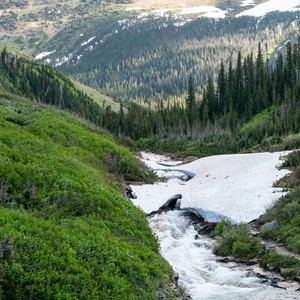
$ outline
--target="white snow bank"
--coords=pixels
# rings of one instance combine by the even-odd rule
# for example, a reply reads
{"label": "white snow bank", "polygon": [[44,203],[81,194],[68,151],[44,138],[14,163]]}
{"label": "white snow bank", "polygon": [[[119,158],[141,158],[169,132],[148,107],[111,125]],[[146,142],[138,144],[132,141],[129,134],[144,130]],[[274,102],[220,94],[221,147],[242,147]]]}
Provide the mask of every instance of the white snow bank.
{"label": "white snow bank", "polygon": [[88,44],[96,38],[96,36],[94,36],[92,37],[86,41],[81,44],[81,46],[84,46]]}
{"label": "white snow bank", "polygon": [[141,7],[128,7],[130,8],[126,8],[125,11],[134,11],[143,10],[143,8]]}
{"label": "white snow bank", "polygon": [[255,5],[254,1],[252,0],[246,0],[242,1],[242,2],[240,6],[242,7],[247,6],[251,6]]}
{"label": "white snow bank", "polygon": [[56,50],[54,50],[50,52],[43,52],[37,55],[36,55],[35,59],[41,59],[50,55],[56,52]]}
{"label": "white snow bank", "polygon": [[274,11],[295,11],[300,10],[300,9],[296,7],[300,5],[300,0],[269,0],[269,1],[259,4],[252,8],[242,12],[242,13],[238,14],[237,17],[246,15],[258,17],[264,16],[268,13]]}
{"label": "white snow bank", "polygon": [[222,10],[214,6],[199,6],[197,7],[183,8],[179,14],[180,15],[197,14],[201,14],[206,17],[217,18],[224,18],[226,15],[227,11]]}
{"label": "white snow bank", "polygon": [[[258,217],[265,212],[266,208],[271,205],[284,194],[280,189],[272,187],[274,182],[290,172],[287,170],[279,170],[275,167],[280,165],[280,157],[288,152],[279,152],[275,153],[265,153],[213,156],[200,159],[188,164],[180,166],[180,169],[197,174],[194,178],[190,180],[183,185],[173,180],[168,182],[161,182],[151,185],[131,186],[138,199],[132,199],[134,204],[138,206],[147,213],[151,212],[158,209],[163,204],[174,194],[182,194],[181,207],[195,207],[215,211],[231,218],[237,222],[248,222]],[[178,169],[178,166],[171,167],[161,165],[163,158],[156,155],[152,156],[146,153],[146,159],[144,155],[143,161],[152,169]]]}
{"label": "white snow bank", "polygon": [[226,16],[227,12],[228,11],[222,10],[214,6],[197,6],[195,7],[174,8],[172,9],[157,9],[152,11],[151,14],[153,14],[159,16],[163,16],[167,13],[174,12],[178,12],[178,16],[181,15],[185,15],[198,14],[202,16],[202,17],[219,18],[223,18]]}

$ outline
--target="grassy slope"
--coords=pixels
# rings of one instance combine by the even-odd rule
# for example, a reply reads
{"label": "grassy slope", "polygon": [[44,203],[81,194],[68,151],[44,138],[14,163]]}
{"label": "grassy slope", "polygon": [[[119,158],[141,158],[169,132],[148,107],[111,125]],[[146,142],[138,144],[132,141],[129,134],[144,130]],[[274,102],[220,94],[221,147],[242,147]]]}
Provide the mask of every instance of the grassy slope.
{"label": "grassy slope", "polygon": [[152,235],[143,214],[122,196],[115,176],[124,176],[130,179],[144,178],[145,174],[140,168],[138,162],[130,152],[114,143],[110,137],[102,133],[96,128],[65,113],[33,103],[1,91],[0,98],[0,267],[1,280],[0,299],[155,299],[157,288],[165,289],[171,300],[172,294],[164,285],[168,281],[164,274],[170,274],[170,269],[167,263],[160,257],[156,240]]}
{"label": "grassy slope", "polygon": [[105,106],[111,106],[112,110],[115,111],[119,111],[120,107],[120,104],[116,102],[110,97],[103,94],[99,91],[90,87],[87,86],[79,82],[75,81],[73,81],[74,84],[76,88],[86,94],[90,97],[98,104],[102,107]]}

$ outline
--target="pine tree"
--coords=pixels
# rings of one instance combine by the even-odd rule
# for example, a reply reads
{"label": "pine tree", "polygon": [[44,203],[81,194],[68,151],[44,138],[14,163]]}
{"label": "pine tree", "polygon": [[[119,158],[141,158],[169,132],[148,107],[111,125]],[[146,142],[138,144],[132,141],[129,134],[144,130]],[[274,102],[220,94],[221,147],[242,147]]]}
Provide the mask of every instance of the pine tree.
{"label": "pine tree", "polygon": [[188,94],[186,100],[186,108],[190,126],[192,126],[192,122],[193,124],[196,108],[196,98],[195,94],[193,77],[191,73],[190,72],[188,79]]}

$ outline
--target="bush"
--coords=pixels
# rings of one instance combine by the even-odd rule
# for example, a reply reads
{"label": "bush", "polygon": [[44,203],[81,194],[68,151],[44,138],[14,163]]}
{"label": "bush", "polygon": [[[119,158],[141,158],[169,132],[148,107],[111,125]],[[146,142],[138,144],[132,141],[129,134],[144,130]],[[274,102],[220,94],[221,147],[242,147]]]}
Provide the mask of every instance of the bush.
{"label": "bush", "polygon": [[[262,248],[258,240],[254,238],[249,235],[247,225],[243,224],[238,224],[240,225],[224,226],[222,233],[218,240],[218,244],[215,250],[216,255],[226,256],[231,255],[237,258],[241,258],[245,259],[252,258],[258,256],[261,252]],[[218,227],[221,228],[222,224]]]}
{"label": "bush", "polygon": [[222,222],[218,222],[215,228],[214,233],[215,236],[222,236],[223,233],[225,229],[229,226],[229,222],[225,220],[220,221]]}
{"label": "bush", "polygon": [[265,254],[261,257],[259,262],[262,267],[273,270],[276,270],[282,274],[285,278],[289,278],[292,279],[296,276],[300,269],[300,260],[295,257],[286,255],[278,254],[275,250],[271,249]]}

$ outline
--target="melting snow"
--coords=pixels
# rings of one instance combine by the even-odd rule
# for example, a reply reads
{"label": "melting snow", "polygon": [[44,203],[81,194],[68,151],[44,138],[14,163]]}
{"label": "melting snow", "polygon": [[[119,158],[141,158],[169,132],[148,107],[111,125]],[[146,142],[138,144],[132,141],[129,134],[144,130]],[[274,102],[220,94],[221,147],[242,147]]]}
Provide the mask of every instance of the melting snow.
{"label": "melting snow", "polygon": [[96,36],[94,36],[92,37],[85,42],[82,43],[81,46],[84,46],[88,44],[96,38]]}
{"label": "melting snow", "polygon": [[178,15],[183,15],[198,14],[204,17],[217,18],[223,18],[226,16],[227,12],[228,11],[222,10],[214,6],[198,6],[196,7],[187,7],[175,9],[157,9],[152,11],[151,13],[154,14],[158,16],[163,16],[167,13],[176,11],[177,13],[178,11]]}
{"label": "melting snow", "polygon": [[253,0],[245,0],[241,2],[243,3],[239,6],[243,7],[246,6],[251,6],[255,5],[255,4]]}
{"label": "melting snow", "polygon": [[259,4],[252,8],[242,12],[242,13],[238,14],[237,17],[246,15],[258,17],[263,16],[270,12],[275,11],[296,11],[300,10],[300,9],[296,7],[300,5],[300,0],[270,0],[266,2]]}
{"label": "melting snow", "polygon": [[205,209],[217,212],[231,218],[237,222],[248,222],[258,217],[265,212],[266,208],[271,205],[283,195],[282,189],[272,187],[273,183],[290,172],[287,170],[279,170],[275,167],[280,164],[280,157],[287,153],[281,152],[275,153],[265,153],[213,156],[199,159],[189,164],[177,166],[166,166],[160,162],[157,156],[153,158],[148,154],[143,160],[151,169],[181,169],[197,175],[183,185],[175,181],[161,182],[152,185],[132,186],[133,191],[137,195],[137,199],[132,200],[135,205],[140,206],[147,214],[157,209],[175,194],[182,194],[182,207],[192,207]]}
{"label": "melting snow", "polygon": [[126,8],[125,11],[134,11],[143,10],[143,8],[141,7],[133,7],[131,8]]}
{"label": "melting snow", "polygon": [[35,59],[41,59],[50,55],[56,52],[56,50],[54,50],[50,52],[43,52],[37,55],[36,55]]}
{"label": "melting snow", "polygon": [[225,17],[227,11],[224,11],[214,6],[197,6],[199,7],[184,8],[180,10],[182,11],[178,14],[180,15],[195,14],[203,14],[203,16],[212,17]]}

